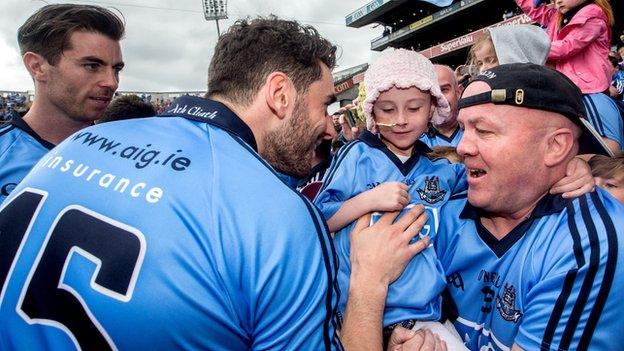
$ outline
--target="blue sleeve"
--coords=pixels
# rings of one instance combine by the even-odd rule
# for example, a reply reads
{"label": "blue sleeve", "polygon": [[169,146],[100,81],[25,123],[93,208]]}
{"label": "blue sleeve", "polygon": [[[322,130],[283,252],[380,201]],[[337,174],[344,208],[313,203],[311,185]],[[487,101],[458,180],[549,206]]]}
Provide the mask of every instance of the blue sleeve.
{"label": "blue sleeve", "polygon": [[249,304],[253,328],[250,349],[294,349],[298,350],[341,349],[337,334],[336,308],[338,295],[336,279],[337,264],[335,250],[320,214],[308,200],[303,200],[304,205],[306,209],[298,209],[291,213],[309,213],[309,216],[293,216],[274,227],[275,236],[258,238],[260,242],[250,246],[255,254],[256,262],[249,262],[249,268],[255,273],[250,276],[256,282],[248,287]]}
{"label": "blue sleeve", "polygon": [[620,149],[624,148],[624,121],[620,114],[620,110],[613,99],[605,94],[601,93],[589,94],[583,96],[583,101],[585,105],[587,116],[589,121],[599,134],[604,137],[613,140],[619,144]]}
{"label": "blue sleeve", "polygon": [[622,265],[623,260],[622,247],[624,207],[599,190],[581,197],[566,208],[567,216],[563,218],[559,227],[552,230],[559,233],[569,231],[568,243],[560,240],[554,243],[541,258],[532,258],[533,262],[531,269],[539,278],[535,285],[527,287],[523,308],[524,312],[515,342],[525,350],[540,349],[562,350],[591,349],[615,349],[620,347],[624,341],[622,333],[624,326],[621,316],[621,307],[624,269]]}
{"label": "blue sleeve", "polygon": [[449,258],[451,255],[451,251],[457,246],[453,243],[457,241],[460,228],[460,226],[467,222],[458,217],[466,204],[466,195],[463,193],[452,198],[440,208],[440,224],[438,232],[433,241],[436,252],[445,270],[447,269],[450,264]]}
{"label": "blue sleeve", "polygon": [[323,180],[323,185],[314,201],[315,204],[320,210],[326,220],[332,217],[340,208],[345,201],[356,195],[355,190],[353,185],[354,179],[357,179],[358,173],[357,161],[358,155],[354,147],[358,142],[353,142],[343,146],[339,153],[336,154]]}

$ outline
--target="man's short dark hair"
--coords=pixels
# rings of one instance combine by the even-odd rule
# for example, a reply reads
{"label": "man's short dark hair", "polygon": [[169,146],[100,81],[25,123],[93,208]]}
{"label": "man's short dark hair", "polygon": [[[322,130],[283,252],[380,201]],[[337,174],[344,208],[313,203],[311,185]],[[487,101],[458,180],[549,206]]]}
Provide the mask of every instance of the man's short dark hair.
{"label": "man's short dark hair", "polygon": [[250,105],[269,73],[277,71],[287,74],[300,94],[306,92],[310,85],[321,78],[321,61],[331,69],[335,66],[335,57],[336,47],[320,36],[316,29],[310,26],[302,26],[298,22],[278,19],[273,16],[267,18],[259,18],[251,20],[239,20],[218,40],[209,69],[207,97],[219,96],[244,106]]}
{"label": "man's short dark hair", "polygon": [[156,110],[152,104],[144,101],[139,96],[132,94],[127,95],[123,95],[114,99],[106,109],[101,119],[97,123],[111,122],[112,121],[121,120],[154,116],[157,114]]}
{"label": "man's short dark hair", "polygon": [[125,25],[121,18],[109,10],[99,6],[91,5],[63,4],[46,5],[40,9],[27,20],[18,30],[18,42],[22,56],[25,52],[33,52],[43,56],[51,65],[56,65],[62,53],[67,50],[71,49],[69,40],[72,34],[77,31],[92,32],[102,34],[115,41],[120,41],[124,37]]}

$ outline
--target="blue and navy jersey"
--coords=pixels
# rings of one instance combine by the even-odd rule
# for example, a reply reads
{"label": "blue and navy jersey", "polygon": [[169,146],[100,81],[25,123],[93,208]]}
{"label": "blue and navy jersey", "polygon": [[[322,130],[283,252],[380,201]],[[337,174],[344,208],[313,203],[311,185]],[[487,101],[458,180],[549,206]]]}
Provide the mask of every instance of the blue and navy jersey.
{"label": "blue and navy jersey", "polygon": [[195,349],[212,350],[284,349],[320,350],[342,348],[336,336],[337,266],[335,251],[322,216],[313,204],[280,180],[275,171],[258,156],[254,135],[241,119],[219,102],[185,96],[174,102],[164,116],[99,124],[77,132],[44,157],[4,203],[0,213],[0,288],[0,349],[94,349],[153,350]]}
{"label": "blue and navy jersey", "polygon": [[17,113],[13,113],[12,117],[6,124],[0,125],[0,204],[26,175],[31,169],[54,145],[44,140],[35,133],[21,118]]}
{"label": "blue and navy jersey", "polygon": [[501,240],[497,240],[480,222],[481,212],[467,203],[465,199],[449,201],[442,211],[446,218],[455,219],[455,223],[442,228],[436,242],[437,250],[447,275],[448,288],[460,314],[454,325],[471,350],[510,350],[514,343],[526,350],[620,350],[624,342],[624,320],[621,315],[624,292],[624,206],[604,191],[598,190],[573,200],[565,200],[559,196],[547,195],[541,199],[529,216]]}
{"label": "blue and navy jersey", "polygon": [[624,120],[620,113],[620,109],[615,100],[603,93],[596,93],[583,95],[583,101],[586,111],[588,120],[600,135],[606,138],[613,140],[619,144],[620,149],[624,149]]}
{"label": "blue and navy jersey", "polygon": [[430,126],[427,132],[422,135],[420,139],[425,144],[430,148],[437,146],[442,146],[457,147],[463,135],[463,129],[458,126],[450,137],[446,137],[446,136],[440,133],[432,126]]}
{"label": "blue and navy jersey", "polygon": [[[414,154],[403,164],[383,143],[377,136],[365,130],[358,139],[342,147],[325,175],[323,187],[315,200],[315,204],[320,208],[326,219],[331,218],[345,201],[384,182],[399,181],[408,185],[413,204],[423,204],[426,208],[429,219],[426,230],[431,239],[435,237],[441,223],[439,208],[454,194],[463,192],[467,187],[464,166],[459,164],[450,164],[446,159],[430,160],[425,153],[431,150],[419,141],[414,145]],[[440,292],[445,288],[445,275],[432,246],[413,258],[399,279],[390,285],[384,315],[384,326],[411,319],[428,320],[437,320],[440,316]],[[341,292],[339,308],[344,313],[349,285],[350,268],[349,261],[350,250],[349,235],[355,223],[353,223],[335,233],[334,240],[340,263],[338,279]]]}

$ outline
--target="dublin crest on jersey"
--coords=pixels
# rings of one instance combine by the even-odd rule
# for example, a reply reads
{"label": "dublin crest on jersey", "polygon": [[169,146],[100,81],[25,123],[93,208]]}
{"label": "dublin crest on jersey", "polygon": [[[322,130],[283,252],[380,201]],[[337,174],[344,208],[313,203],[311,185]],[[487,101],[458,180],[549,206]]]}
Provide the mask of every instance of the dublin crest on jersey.
{"label": "dublin crest on jersey", "polygon": [[434,204],[441,201],[444,197],[447,191],[440,189],[440,182],[438,176],[434,176],[430,177],[425,177],[425,184],[424,188],[418,188],[417,191],[419,195],[420,199],[430,204]]}
{"label": "dublin crest on jersey", "polygon": [[513,286],[506,283],[504,287],[504,292],[502,298],[499,294],[496,298],[496,307],[504,320],[512,322],[517,323],[522,316],[520,310],[515,309],[516,294],[516,290]]}

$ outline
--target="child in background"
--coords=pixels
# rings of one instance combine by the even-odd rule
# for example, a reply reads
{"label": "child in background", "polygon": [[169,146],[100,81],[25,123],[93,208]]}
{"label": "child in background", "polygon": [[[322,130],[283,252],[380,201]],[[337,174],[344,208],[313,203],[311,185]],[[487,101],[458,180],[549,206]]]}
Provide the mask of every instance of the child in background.
{"label": "child in background", "polygon": [[509,25],[497,27],[488,28],[483,35],[471,48],[469,52],[468,59],[469,64],[475,67],[479,73],[502,64],[515,63],[532,63],[542,65],[546,63],[551,44],[549,39],[545,32],[540,28],[532,25]]}
{"label": "child in background", "polygon": [[624,145],[624,135],[622,131],[622,123],[617,106],[610,98],[608,94],[612,73],[612,67],[608,60],[611,38],[611,28],[614,23],[614,17],[612,9],[608,0],[557,0],[554,5],[536,5],[534,0],[516,0],[516,2],[529,17],[538,23],[547,27],[547,33],[552,43],[548,58],[549,62],[574,82],[581,90],[584,95],[584,102],[589,120],[597,131],[604,137],[607,144],[612,151],[621,150]]}
{"label": "child in background", "polygon": [[595,155],[589,160],[589,164],[592,170],[592,174],[595,178],[596,184],[610,193],[611,195],[624,204],[624,153],[620,152],[613,157],[608,157],[600,155]]}
{"label": "child in background", "polygon": [[[544,64],[549,54],[550,43],[544,31],[538,27],[530,25],[512,25],[491,28],[470,48],[468,63],[475,66],[481,72],[501,64],[516,63],[527,63]],[[621,118],[617,103],[605,94],[585,94],[583,98],[588,120],[600,135],[610,150],[617,151],[624,143],[624,122]]]}
{"label": "child in background", "polygon": [[[433,242],[441,222],[439,208],[453,196],[460,196],[468,188],[463,164],[451,164],[445,159],[430,160],[427,155],[431,150],[418,139],[424,133],[431,118],[443,119],[449,115],[450,108],[440,89],[434,68],[430,61],[416,52],[400,49],[384,52],[369,68],[364,78],[367,94],[363,107],[369,130],[363,131],[356,140],[346,145],[338,152],[324,178],[324,184],[315,202],[327,220],[331,232],[335,232],[334,243],[340,261],[338,279],[341,292],[338,311],[344,313],[349,287],[350,265],[350,251],[349,235],[356,219],[370,212],[398,211],[415,204],[424,204],[429,221],[421,233],[426,233]],[[451,350],[461,349],[462,345],[453,334],[454,329],[451,324],[449,329],[437,322],[441,316],[441,294],[446,284],[446,279],[433,247],[429,247],[414,258],[407,266],[400,278],[389,286],[384,316],[384,336],[388,336],[396,325],[417,329],[423,326],[439,334]],[[570,184],[581,178],[593,181],[588,171],[580,177],[578,172],[558,184]]]}

